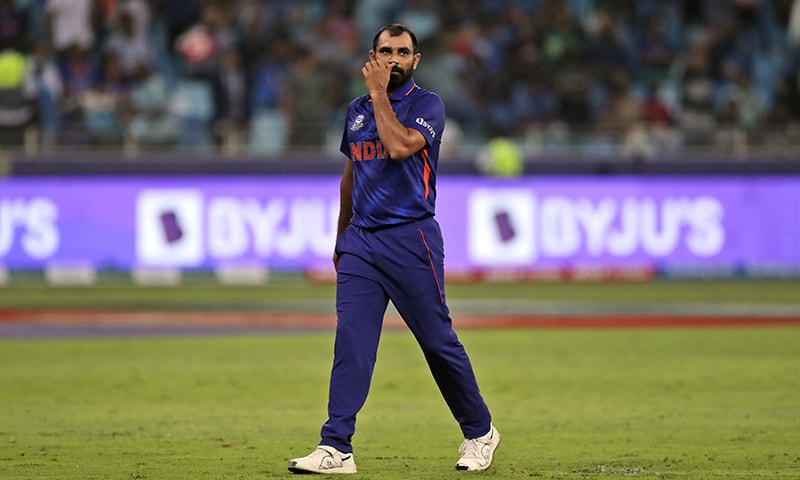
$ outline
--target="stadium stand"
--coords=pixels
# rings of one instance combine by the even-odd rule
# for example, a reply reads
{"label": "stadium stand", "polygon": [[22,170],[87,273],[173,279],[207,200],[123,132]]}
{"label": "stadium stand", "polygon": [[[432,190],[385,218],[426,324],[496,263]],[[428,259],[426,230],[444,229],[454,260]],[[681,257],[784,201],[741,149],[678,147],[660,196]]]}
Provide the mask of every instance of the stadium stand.
{"label": "stadium stand", "polygon": [[[617,158],[638,161],[700,153],[735,158],[759,153],[795,157],[800,148],[800,2],[793,0],[475,0],[354,1],[296,0],[0,0],[0,60],[5,66],[0,74],[0,121],[3,149],[38,154],[78,149],[204,153],[273,156],[305,151],[336,153],[342,112],[351,98],[363,92],[358,71],[377,27],[392,21],[403,21],[418,32],[423,58],[416,79],[440,93],[449,109],[451,132],[460,132],[447,151],[469,157],[497,135],[515,139],[528,157]],[[290,93],[299,89],[309,94],[301,99]]]}

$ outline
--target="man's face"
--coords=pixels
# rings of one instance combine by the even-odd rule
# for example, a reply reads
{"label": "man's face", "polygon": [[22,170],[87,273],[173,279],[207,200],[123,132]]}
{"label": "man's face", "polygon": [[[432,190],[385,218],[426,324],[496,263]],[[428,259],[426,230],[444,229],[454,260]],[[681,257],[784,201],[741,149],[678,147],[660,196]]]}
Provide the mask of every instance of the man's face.
{"label": "man's face", "polygon": [[389,90],[395,90],[404,84],[412,77],[420,58],[420,53],[414,53],[412,41],[410,35],[404,33],[398,36],[391,36],[388,31],[384,31],[379,38],[376,50],[370,52],[372,57],[391,68],[391,74],[388,86]]}

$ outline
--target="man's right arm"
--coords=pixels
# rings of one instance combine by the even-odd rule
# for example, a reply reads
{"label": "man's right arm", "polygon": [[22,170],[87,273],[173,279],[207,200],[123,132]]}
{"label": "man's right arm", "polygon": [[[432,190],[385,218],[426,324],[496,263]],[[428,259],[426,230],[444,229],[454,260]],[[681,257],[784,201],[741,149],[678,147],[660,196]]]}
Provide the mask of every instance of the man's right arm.
{"label": "man's right arm", "polygon": [[[340,184],[340,209],[338,222],[336,239],[339,239],[349,225],[353,214],[352,209],[353,185],[354,181],[353,176],[353,164],[352,160],[347,160]],[[334,266],[338,271],[338,256],[334,251],[333,258]]]}

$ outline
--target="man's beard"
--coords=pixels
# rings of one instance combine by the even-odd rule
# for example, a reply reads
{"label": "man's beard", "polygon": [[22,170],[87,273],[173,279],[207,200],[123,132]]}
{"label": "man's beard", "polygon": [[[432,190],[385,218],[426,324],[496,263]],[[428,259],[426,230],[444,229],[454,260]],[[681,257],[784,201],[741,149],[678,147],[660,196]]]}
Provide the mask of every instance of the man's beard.
{"label": "man's beard", "polygon": [[388,85],[388,90],[394,90],[405,84],[413,75],[414,71],[414,67],[406,71],[398,67],[394,67],[391,74]]}

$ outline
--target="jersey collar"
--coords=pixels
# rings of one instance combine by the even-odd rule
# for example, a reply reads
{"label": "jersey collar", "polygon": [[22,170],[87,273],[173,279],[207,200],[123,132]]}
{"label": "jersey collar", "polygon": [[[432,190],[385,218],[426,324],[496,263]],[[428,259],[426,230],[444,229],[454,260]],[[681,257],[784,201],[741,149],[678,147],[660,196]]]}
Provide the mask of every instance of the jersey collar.
{"label": "jersey collar", "polygon": [[390,101],[394,102],[399,101],[411,94],[417,87],[413,78],[410,78],[407,82],[392,93],[389,97]]}

